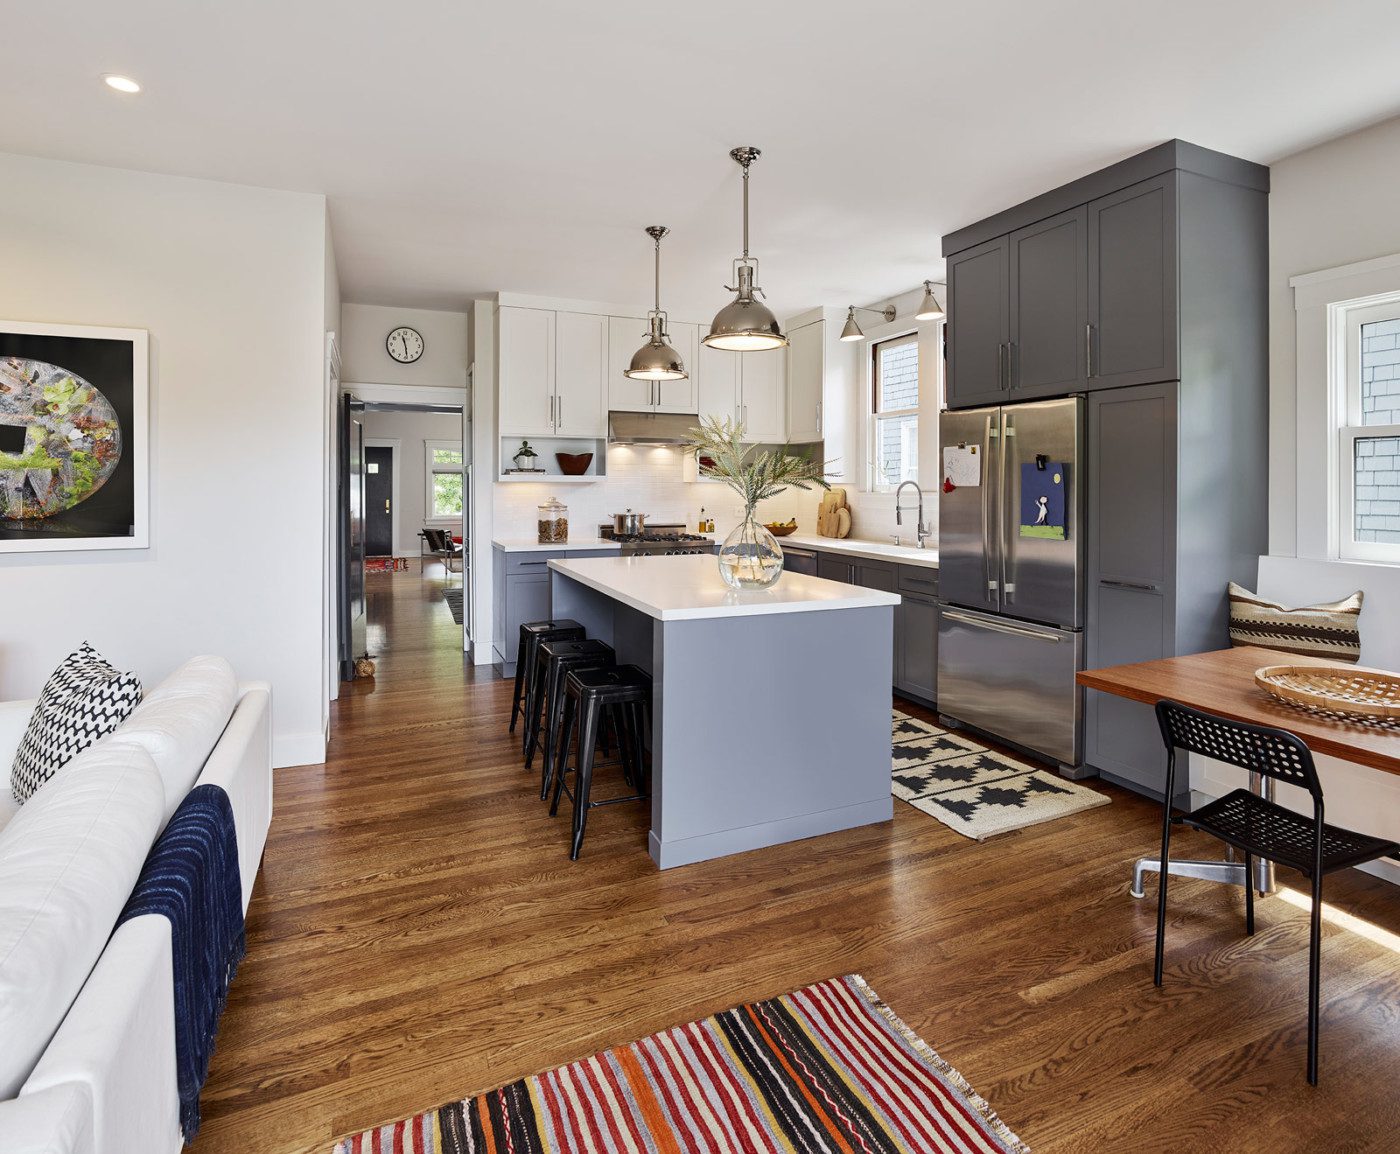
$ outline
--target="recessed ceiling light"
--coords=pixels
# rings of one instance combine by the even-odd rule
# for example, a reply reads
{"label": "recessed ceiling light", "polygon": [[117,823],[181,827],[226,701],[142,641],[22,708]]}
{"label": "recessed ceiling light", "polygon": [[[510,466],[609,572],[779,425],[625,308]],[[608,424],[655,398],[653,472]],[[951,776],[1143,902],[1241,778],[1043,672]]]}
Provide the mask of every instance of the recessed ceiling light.
{"label": "recessed ceiling light", "polygon": [[141,85],[136,81],[126,76],[114,74],[108,74],[103,77],[105,84],[115,90],[127,94],[138,94],[141,90]]}

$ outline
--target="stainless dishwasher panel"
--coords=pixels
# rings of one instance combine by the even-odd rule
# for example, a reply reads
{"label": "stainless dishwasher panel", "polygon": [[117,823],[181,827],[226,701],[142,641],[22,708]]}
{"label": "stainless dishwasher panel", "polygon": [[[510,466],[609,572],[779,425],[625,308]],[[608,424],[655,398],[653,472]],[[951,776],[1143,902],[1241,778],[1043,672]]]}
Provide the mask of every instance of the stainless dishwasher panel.
{"label": "stainless dishwasher panel", "polygon": [[795,546],[782,546],[785,571],[816,576],[818,572],[818,555],[815,551]]}
{"label": "stainless dishwasher panel", "polygon": [[1071,767],[1081,760],[1082,710],[1083,694],[1074,677],[1082,663],[1082,633],[1035,625],[940,604],[938,638],[938,701],[939,713]]}

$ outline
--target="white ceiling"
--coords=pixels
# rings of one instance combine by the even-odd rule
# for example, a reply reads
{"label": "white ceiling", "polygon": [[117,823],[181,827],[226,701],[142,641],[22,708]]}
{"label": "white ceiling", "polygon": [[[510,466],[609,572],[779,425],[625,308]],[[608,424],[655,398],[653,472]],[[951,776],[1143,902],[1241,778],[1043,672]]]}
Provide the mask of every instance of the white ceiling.
{"label": "white ceiling", "polygon": [[[649,223],[669,224],[662,302],[676,315],[704,316],[719,306],[739,242],[739,171],[726,152],[741,143],[765,150],[753,171],[753,246],[771,302],[782,315],[815,305],[877,300],[940,273],[939,238],[945,232],[1173,136],[1263,162],[1400,112],[1400,5],[1391,0],[1188,0],[1148,5],[1113,0],[839,3],[823,0],[712,0],[683,6],[658,0],[516,0],[485,5],[464,0],[235,0],[219,3],[0,0],[8,63],[0,73],[0,150],[327,194],[345,300],[449,309],[494,289],[645,303],[650,293]],[[99,82],[104,72],[129,73],[146,87],[138,98],[116,96]]]}

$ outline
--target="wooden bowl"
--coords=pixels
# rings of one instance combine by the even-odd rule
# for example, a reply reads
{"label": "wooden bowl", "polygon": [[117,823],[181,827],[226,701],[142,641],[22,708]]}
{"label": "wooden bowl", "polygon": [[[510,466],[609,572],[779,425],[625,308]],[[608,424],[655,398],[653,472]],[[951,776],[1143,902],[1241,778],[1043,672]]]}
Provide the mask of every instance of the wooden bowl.
{"label": "wooden bowl", "polygon": [[775,537],[783,537],[791,534],[795,532],[797,528],[797,524],[765,524],[765,528]]}
{"label": "wooden bowl", "polygon": [[580,476],[586,473],[593,460],[594,453],[581,453],[577,454],[556,452],[555,457],[564,476]]}
{"label": "wooden bowl", "polygon": [[1305,665],[1278,665],[1262,667],[1255,672],[1256,683],[1269,694],[1287,703],[1309,709],[1372,721],[1395,721],[1400,718],[1400,674],[1346,664],[1321,666]]}

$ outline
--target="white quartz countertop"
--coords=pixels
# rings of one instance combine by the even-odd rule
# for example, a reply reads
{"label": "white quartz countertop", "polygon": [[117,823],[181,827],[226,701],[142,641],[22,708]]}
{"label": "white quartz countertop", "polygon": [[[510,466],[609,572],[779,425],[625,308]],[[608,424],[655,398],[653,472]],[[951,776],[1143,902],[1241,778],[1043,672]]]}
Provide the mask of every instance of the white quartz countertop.
{"label": "white quartz countertop", "polygon": [[920,549],[912,545],[895,545],[891,542],[884,542],[847,538],[842,539],[796,533],[778,539],[780,545],[793,545],[848,555],[888,561],[936,569],[940,563],[937,548]]}
{"label": "white quartz countertop", "polygon": [[822,611],[898,605],[898,595],[785,571],[775,585],[764,590],[742,591],[731,589],[721,578],[714,555],[693,555],[557,559],[549,561],[549,568],[658,620],[665,621]]}
{"label": "white quartz countertop", "polygon": [[573,539],[560,543],[541,544],[535,539],[494,539],[492,545],[507,552],[534,552],[572,550],[595,550],[601,552],[617,552],[621,547],[619,543],[596,538],[586,539]]}

